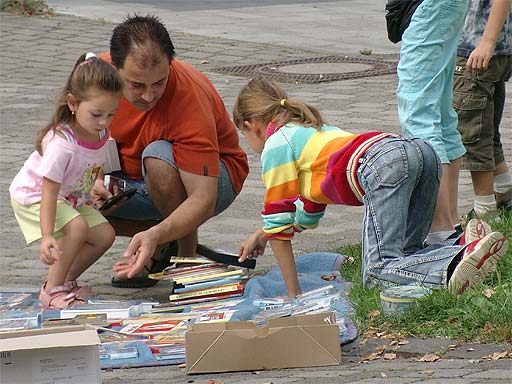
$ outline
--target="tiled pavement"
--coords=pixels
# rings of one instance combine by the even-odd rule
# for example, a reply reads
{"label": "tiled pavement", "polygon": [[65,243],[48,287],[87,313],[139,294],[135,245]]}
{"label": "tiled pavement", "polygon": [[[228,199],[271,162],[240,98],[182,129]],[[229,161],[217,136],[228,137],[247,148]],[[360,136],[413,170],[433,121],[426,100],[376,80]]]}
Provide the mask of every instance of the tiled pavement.
{"label": "tiled pavement", "polygon": [[[33,148],[35,133],[50,116],[52,98],[63,84],[76,58],[85,51],[101,52],[107,50],[112,23],[106,21],[59,15],[52,17],[21,17],[0,12],[0,164],[2,172],[0,179],[0,281],[3,286],[39,286],[46,272],[36,256],[36,247],[26,247],[11,211],[8,193],[8,185]],[[404,383],[512,383],[511,360],[487,360],[482,357],[511,346],[497,345],[476,345],[471,353],[467,345],[460,346],[457,353],[450,351],[437,363],[418,363],[414,358],[430,352],[446,351],[450,341],[439,339],[420,340],[412,339],[408,347],[401,349],[398,360],[388,361],[379,360],[363,365],[360,358],[382,341],[374,340],[361,345],[359,340],[344,348],[343,364],[337,367],[279,370],[254,373],[238,373],[192,376],[186,376],[183,369],[167,367],[110,371],[103,373],[104,383],[152,382],[159,383],[206,382],[211,379],[227,383],[261,384],[266,383],[376,383],[381,382]],[[291,95],[298,96],[319,107],[330,121],[354,132],[373,130],[399,132],[396,115],[396,75],[386,75],[318,84],[283,84]],[[216,73],[215,67],[325,56],[325,51],[314,51],[252,42],[215,38],[176,32],[171,35],[177,48],[178,57],[194,65],[209,76],[230,109],[239,89],[248,79]],[[251,173],[239,198],[227,212],[205,224],[200,231],[201,242],[234,251],[247,233],[260,224],[258,214],[263,191],[259,175],[259,161],[246,147],[251,165]],[[360,208],[330,207],[319,229],[296,237],[298,251],[331,250],[337,245],[359,241],[362,212]],[[99,294],[110,297],[150,297],[163,300],[168,290],[162,282],[154,288],[143,290],[121,290],[110,287],[111,266],[123,250],[127,239],[118,239],[110,251],[83,276]],[[471,188],[467,173],[461,176],[460,211],[469,209]],[[503,124],[506,129],[504,146],[510,160],[511,142],[511,102],[509,97]],[[273,261],[271,255],[259,259],[259,266],[268,267]]]}

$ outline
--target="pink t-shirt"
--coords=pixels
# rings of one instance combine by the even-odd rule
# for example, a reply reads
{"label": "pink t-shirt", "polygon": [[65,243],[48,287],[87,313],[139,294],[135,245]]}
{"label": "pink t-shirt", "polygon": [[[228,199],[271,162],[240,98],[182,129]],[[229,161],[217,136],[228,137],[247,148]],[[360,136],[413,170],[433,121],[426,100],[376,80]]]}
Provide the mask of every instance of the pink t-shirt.
{"label": "pink t-shirt", "polygon": [[42,181],[44,177],[61,184],[58,199],[66,201],[75,208],[92,204],[90,193],[99,172],[107,157],[107,148],[105,144],[108,139],[108,131],[104,130],[100,135],[101,139],[95,143],[87,143],[79,141],[68,126],[62,124],[56,129],[65,135],[65,138],[50,130],[43,140],[43,157],[36,150],[31,154],[11,183],[9,190],[12,197],[20,204],[27,205],[40,202],[42,197]]}

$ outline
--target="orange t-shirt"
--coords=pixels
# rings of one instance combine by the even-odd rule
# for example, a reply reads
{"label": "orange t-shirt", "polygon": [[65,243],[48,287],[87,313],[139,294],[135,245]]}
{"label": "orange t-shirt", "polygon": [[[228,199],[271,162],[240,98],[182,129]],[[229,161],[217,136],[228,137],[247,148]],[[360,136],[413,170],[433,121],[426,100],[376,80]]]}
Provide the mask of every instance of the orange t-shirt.
{"label": "orange t-shirt", "polygon": [[[208,78],[191,66],[173,58],[170,67],[169,78],[163,95],[152,110],[143,112],[136,109],[123,97],[110,127],[111,134],[117,143],[123,173],[130,178],[142,178],[141,159],[142,152],[147,145],[156,140],[166,140],[172,142],[174,158],[179,169],[199,175],[219,176],[219,160],[223,161],[229,173],[234,190],[239,194],[248,172],[248,163],[246,153],[240,148],[238,135],[221,98]],[[106,54],[101,57],[110,63],[110,55]]]}

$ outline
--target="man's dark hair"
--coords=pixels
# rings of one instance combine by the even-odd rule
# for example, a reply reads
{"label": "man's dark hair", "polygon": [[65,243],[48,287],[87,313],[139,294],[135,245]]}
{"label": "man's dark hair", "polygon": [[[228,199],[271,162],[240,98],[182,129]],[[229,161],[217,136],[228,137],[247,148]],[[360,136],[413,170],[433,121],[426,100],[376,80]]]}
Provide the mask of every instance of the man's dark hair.
{"label": "man's dark hair", "polygon": [[175,54],[175,50],[167,30],[158,17],[150,15],[143,16],[137,15],[129,16],[120,24],[114,28],[110,42],[110,52],[112,63],[119,69],[123,68],[126,58],[131,54],[138,54],[137,62],[142,67],[156,64],[160,58],[156,53],[166,56],[171,62]]}

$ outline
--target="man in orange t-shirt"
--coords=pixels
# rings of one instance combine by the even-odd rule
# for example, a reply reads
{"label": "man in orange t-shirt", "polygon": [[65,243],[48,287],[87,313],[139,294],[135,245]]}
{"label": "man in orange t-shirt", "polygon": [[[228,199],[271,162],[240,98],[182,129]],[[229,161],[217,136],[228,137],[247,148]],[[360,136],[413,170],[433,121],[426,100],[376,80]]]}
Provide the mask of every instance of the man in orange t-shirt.
{"label": "man in orange t-shirt", "polygon": [[[197,229],[203,222],[225,210],[234,200],[241,189],[248,172],[247,156],[239,144],[238,135],[221,98],[210,81],[194,68],[174,58],[174,47],[167,31],[156,16],[136,16],[128,18],[114,29],[109,52],[101,57],[116,66],[124,81],[124,96],[110,127],[112,137],[116,139],[122,170],[111,175],[124,179],[128,188],[137,188],[137,194],[123,203],[103,211],[119,235],[133,236],[122,261],[117,262],[113,269],[117,276],[113,278],[113,285],[121,287],[137,287],[153,285],[144,275],[149,271],[155,271],[161,262],[155,254],[159,245],[177,240],[179,257],[195,256],[197,244]],[[93,192],[98,206],[109,194],[100,179],[96,184]]]}

